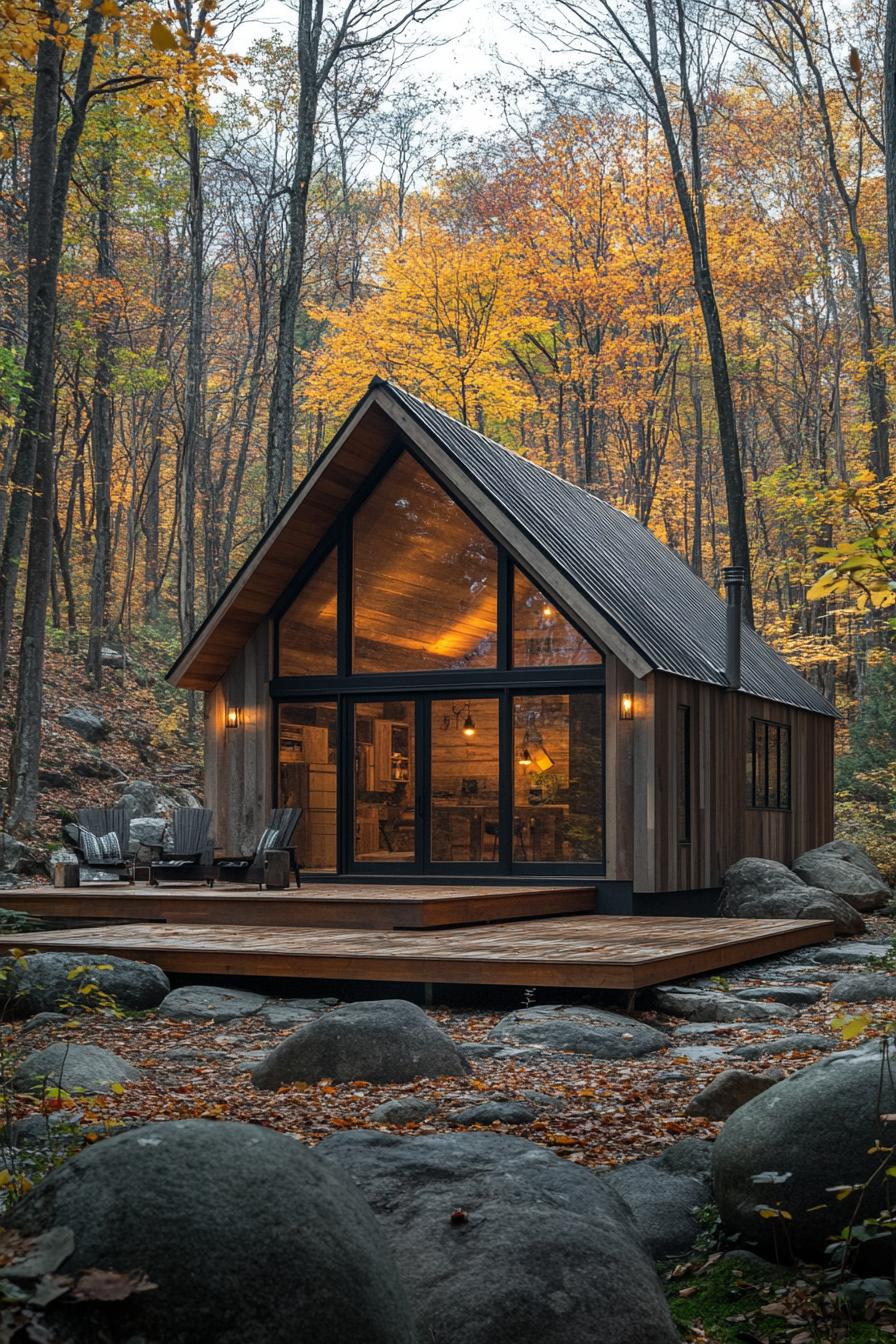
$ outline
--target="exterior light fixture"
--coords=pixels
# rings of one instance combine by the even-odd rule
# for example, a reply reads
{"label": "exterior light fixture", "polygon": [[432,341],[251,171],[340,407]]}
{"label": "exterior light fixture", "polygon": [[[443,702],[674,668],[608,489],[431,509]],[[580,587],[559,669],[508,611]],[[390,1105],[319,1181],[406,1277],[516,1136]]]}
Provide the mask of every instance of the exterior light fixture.
{"label": "exterior light fixture", "polygon": [[553,617],[554,613],[553,607],[546,603],[543,607],[542,615],[544,619],[549,619]]}
{"label": "exterior light fixture", "polygon": [[229,706],[226,711],[225,721],[228,728],[235,728],[240,726],[242,722],[242,710],[236,706]]}
{"label": "exterior light fixture", "polygon": [[619,708],[619,716],[621,720],[633,720],[633,696],[629,693],[624,693],[620,695]]}
{"label": "exterior light fixture", "polygon": [[476,725],[472,715],[470,705],[468,701],[466,708],[467,712],[464,720],[462,732],[467,738],[471,738],[475,735],[476,729]]}
{"label": "exterior light fixture", "polygon": [[522,767],[530,767],[533,763],[530,751],[528,745],[524,745],[520,754],[518,762]]}

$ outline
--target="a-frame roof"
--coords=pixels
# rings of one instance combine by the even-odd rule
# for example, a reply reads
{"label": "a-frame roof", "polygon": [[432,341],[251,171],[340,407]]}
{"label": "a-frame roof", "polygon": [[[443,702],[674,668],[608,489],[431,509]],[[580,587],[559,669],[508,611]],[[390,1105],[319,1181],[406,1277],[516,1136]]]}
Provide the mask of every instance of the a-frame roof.
{"label": "a-frame roof", "polygon": [[[726,611],[724,601],[647,528],[607,502],[532,463],[392,384],[377,378],[254,550],[167,675],[176,686],[211,689],[384,453],[398,439],[407,442],[431,471],[576,619],[578,624],[640,677],[655,669],[717,686],[726,686]],[[742,690],[757,696],[829,716],[837,712],[803,677],[753,631],[744,628],[742,646]]]}

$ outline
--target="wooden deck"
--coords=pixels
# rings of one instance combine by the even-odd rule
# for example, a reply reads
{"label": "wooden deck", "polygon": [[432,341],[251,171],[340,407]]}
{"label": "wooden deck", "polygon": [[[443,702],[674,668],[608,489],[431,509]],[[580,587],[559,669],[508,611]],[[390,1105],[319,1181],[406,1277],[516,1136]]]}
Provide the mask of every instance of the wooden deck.
{"label": "wooden deck", "polygon": [[420,929],[540,917],[594,913],[596,898],[595,886],[445,886],[345,883],[316,883],[281,892],[230,886],[132,886],[123,884],[92,884],[74,888],[41,887],[17,892],[9,898],[15,909],[39,916],[93,921],[120,920],[199,924],[382,929]]}
{"label": "wooden deck", "polygon": [[28,950],[64,949],[85,953],[105,953],[154,962],[168,971],[213,977],[233,975],[321,979],[517,985],[632,990],[831,939],[834,925],[825,921],[742,920],[695,918],[651,918],[593,915],[430,931],[344,931],[331,928],[241,927],[189,924],[122,925],[0,938],[0,947],[16,946]]}

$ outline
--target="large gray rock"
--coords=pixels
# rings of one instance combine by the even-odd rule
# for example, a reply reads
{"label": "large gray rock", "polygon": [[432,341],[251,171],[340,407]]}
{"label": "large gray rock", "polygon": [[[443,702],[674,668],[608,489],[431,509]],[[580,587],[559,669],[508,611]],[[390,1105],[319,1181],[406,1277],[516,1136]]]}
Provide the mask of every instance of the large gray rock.
{"label": "large gray rock", "polygon": [[889,887],[880,876],[875,877],[853,862],[830,851],[828,847],[807,851],[794,861],[794,871],[809,885],[827,890],[839,897],[855,909],[864,912],[871,912],[886,905],[892,894]]}
{"label": "large gray rock", "polygon": [[168,817],[177,805],[175,798],[149,781],[143,780],[133,780],[128,783],[117,801],[116,806],[124,808],[129,818],[142,817]]}
{"label": "large gray rock", "polygon": [[80,1344],[102,1339],[138,1340],[145,1344],[298,1344],[417,1344],[396,1266],[371,1212],[348,1178],[291,1137],[259,1126],[217,1121],[193,1120],[149,1124],[86,1149],[47,1176],[3,1220],[18,1232],[32,1237],[57,1226],[73,1230],[75,1250],[59,1267],[65,1275],[96,1267],[145,1273],[156,1288],[118,1302],[53,1305],[47,1318]]}
{"label": "large gray rock", "polygon": [[282,1041],[251,1075],[258,1088],[273,1089],[295,1081],[315,1082],[327,1077],[341,1082],[362,1079],[372,1082],[409,1082],[418,1077],[461,1076],[470,1070],[451,1039],[414,1004],[401,1000],[383,1000],[348,1004],[329,1012]]}
{"label": "large gray rock", "polygon": [[653,1001],[658,1010],[673,1016],[682,1017],[697,1022],[731,1023],[743,1021],[776,1021],[793,1016],[793,1010],[782,1004],[738,997],[735,993],[718,990],[709,990],[680,985],[658,986],[653,992]]}
{"label": "large gray rock", "polygon": [[8,972],[6,986],[14,1011],[24,1016],[42,1012],[65,1011],[71,1013],[112,1005],[127,1010],[140,1011],[156,1007],[170,991],[170,984],[164,972],[157,966],[114,956],[81,954],[51,951],[31,954],[21,959],[7,959],[4,965]]}
{"label": "large gray rock", "polygon": [[823,996],[820,988],[807,986],[765,985],[753,987],[737,988],[735,992],[738,998],[745,999],[767,1000],[798,1008],[810,1006]]}
{"label": "large gray rock", "polygon": [[565,1161],[540,1146],[515,1137],[484,1132],[400,1138],[372,1130],[331,1135],[315,1151],[353,1178],[379,1218],[400,1265],[417,1320],[418,1338],[430,1344],[595,1344],[673,1344],[678,1339],[653,1266],[641,1244],[628,1208],[593,1171]]}
{"label": "large gray rock", "polygon": [[784,884],[777,890],[756,890],[723,888],[719,908],[720,916],[731,918],[830,920],[838,934],[854,934],[863,932],[866,926],[861,916],[853,906],[830,891],[796,882]]}
{"label": "large gray rock", "polygon": [[[714,1146],[712,1171],[714,1194],[725,1228],[758,1245],[762,1253],[820,1259],[827,1243],[850,1219],[860,1197],[863,1218],[877,1215],[886,1202],[883,1177],[855,1196],[839,1201],[833,1188],[863,1187],[881,1167],[881,1153],[874,1150],[877,1140],[888,1141],[880,1115],[896,1113],[896,1080],[882,1067],[879,1047],[837,1053],[797,1073],[740,1107],[725,1124]],[[791,1214],[790,1220],[762,1216],[761,1207],[781,1208]]]}
{"label": "large gray rock", "polygon": [[815,951],[814,960],[818,965],[833,966],[883,959],[892,951],[890,943],[876,943],[861,941],[852,941],[845,943],[822,947]]}
{"label": "large gray rock", "polygon": [[95,743],[107,737],[111,727],[107,720],[100,714],[87,707],[76,706],[67,710],[60,715],[60,723],[66,728],[74,732],[88,742]]}
{"label": "large gray rock", "polygon": [[111,1092],[115,1086],[140,1081],[140,1071],[110,1051],[93,1045],[70,1044],[59,1040],[44,1049],[28,1055],[16,1070],[13,1081],[14,1091],[41,1094],[48,1089],[60,1089],[71,1094],[101,1095]]}
{"label": "large gray rock", "polygon": [[725,1070],[717,1076],[688,1103],[685,1109],[686,1114],[714,1120],[726,1120],[733,1112],[783,1079],[783,1071],[776,1069],[764,1074],[757,1074],[741,1069],[734,1068]]}
{"label": "large gray rock", "polygon": [[837,839],[818,847],[815,852],[824,854],[829,853],[852,864],[883,885],[890,887],[883,874],[863,849],[849,841]]}
{"label": "large gray rock", "polygon": [[803,886],[802,880],[792,870],[782,863],[768,859],[748,857],[738,861],[727,869],[723,877],[722,894],[722,906],[729,898],[734,902],[758,896],[772,894],[792,885]]}
{"label": "large gray rock", "polygon": [[46,861],[27,845],[7,832],[0,831],[0,869],[22,876],[31,876],[47,873]]}
{"label": "large gray rock", "polygon": [[760,1042],[745,1044],[735,1044],[731,1046],[730,1053],[744,1059],[760,1059],[794,1052],[823,1051],[833,1050],[838,1043],[836,1038],[814,1033],[796,1033],[777,1036]]}
{"label": "large gray rock", "polygon": [[434,1099],[419,1096],[393,1098],[375,1107],[370,1113],[368,1118],[372,1123],[402,1126],[411,1123],[418,1123],[426,1119],[436,1111],[437,1105]]}
{"label": "large gray rock", "polygon": [[605,1173],[598,1172],[599,1179],[621,1198],[631,1211],[639,1236],[655,1260],[687,1255],[702,1230],[695,1213],[709,1201],[709,1184],[706,1174],[671,1169],[659,1159],[648,1159],[625,1164]]}
{"label": "large gray rock", "polygon": [[842,977],[831,987],[830,996],[833,1002],[866,1003],[888,1000],[896,1000],[896,975],[881,971],[849,974]]}
{"label": "large gray rock", "polygon": [[552,1050],[575,1053],[600,1059],[623,1059],[636,1058],[659,1050],[670,1044],[669,1035],[632,1017],[596,1008],[561,1005],[547,1005],[518,1010],[505,1016],[489,1031],[489,1039],[499,1042],[522,1045],[538,1045]]}
{"label": "large gray rock", "polygon": [[132,852],[136,851],[139,846],[144,845],[155,847],[162,846],[164,842],[167,823],[163,817],[138,817],[130,818],[129,827],[129,847]]}
{"label": "large gray rock", "polygon": [[216,986],[195,985],[178,988],[168,993],[159,1006],[159,1016],[177,1020],[225,1022],[257,1014],[265,1002],[264,996],[247,991],[227,989]]}
{"label": "large gray rock", "polygon": [[536,1112],[522,1102],[513,1100],[489,1099],[454,1111],[450,1117],[453,1124],[464,1126],[473,1125],[489,1126],[495,1123],[511,1125],[529,1125],[536,1119]]}

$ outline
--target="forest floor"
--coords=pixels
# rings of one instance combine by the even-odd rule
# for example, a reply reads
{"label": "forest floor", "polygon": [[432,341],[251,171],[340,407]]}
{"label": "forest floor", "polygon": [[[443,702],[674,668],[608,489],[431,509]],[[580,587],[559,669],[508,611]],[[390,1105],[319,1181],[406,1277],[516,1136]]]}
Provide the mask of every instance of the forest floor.
{"label": "forest floor", "polygon": [[[83,653],[68,652],[61,639],[51,639],[46,655],[39,806],[36,821],[28,835],[21,829],[18,835],[42,856],[63,843],[62,826],[79,807],[113,805],[128,782],[144,778],[162,790],[176,786],[201,796],[202,765],[201,748],[202,703],[194,704],[191,723],[189,697],[169,686],[163,679],[178,646],[170,631],[153,631],[134,641],[127,649],[128,666],[122,669],[105,667],[101,690],[92,689],[85,673]],[[109,731],[94,744],[60,723],[60,716],[73,707],[89,708],[106,721]],[[16,689],[14,681],[0,695],[0,763],[9,761],[15,717]],[[0,806],[0,830],[4,829],[5,806]],[[6,770],[0,771],[0,790],[5,784]],[[15,667],[15,649],[10,664]]]}

